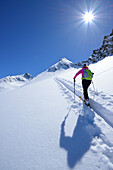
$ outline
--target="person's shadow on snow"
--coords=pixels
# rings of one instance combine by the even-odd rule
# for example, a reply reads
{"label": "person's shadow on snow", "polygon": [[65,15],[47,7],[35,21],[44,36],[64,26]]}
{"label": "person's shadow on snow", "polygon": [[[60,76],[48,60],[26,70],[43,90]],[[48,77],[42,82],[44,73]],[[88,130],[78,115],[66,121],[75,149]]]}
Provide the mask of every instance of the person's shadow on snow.
{"label": "person's shadow on snow", "polygon": [[[60,147],[65,149],[67,152],[67,162],[69,167],[72,168],[75,166],[78,161],[80,161],[80,160],[89,149],[91,145],[92,140],[94,136],[98,136],[100,133],[99,128],[94,124],[93,126],[93,121],[90,125],[90,122],[89,124],[86,117],[84,116],[79,115],[77,123],[75,129],[74,129],[72,137],[67,136],[65,135],[65,131],[64,129],[66,120],[68,116],[69,115],[67,115],[61,125],[61,129],[60,142]],[[97,132],[94,131],[96,130]]]}

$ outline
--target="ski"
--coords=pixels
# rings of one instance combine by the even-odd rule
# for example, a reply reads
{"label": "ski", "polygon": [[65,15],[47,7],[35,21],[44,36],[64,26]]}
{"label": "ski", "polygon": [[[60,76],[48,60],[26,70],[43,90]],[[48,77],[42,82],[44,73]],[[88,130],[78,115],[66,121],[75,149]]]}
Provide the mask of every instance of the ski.
{"label": "ski", "polygon": [[86,104],[82,97],[80,95],[79,98],[85,105],[91,109],[91,108],[90,104]]}

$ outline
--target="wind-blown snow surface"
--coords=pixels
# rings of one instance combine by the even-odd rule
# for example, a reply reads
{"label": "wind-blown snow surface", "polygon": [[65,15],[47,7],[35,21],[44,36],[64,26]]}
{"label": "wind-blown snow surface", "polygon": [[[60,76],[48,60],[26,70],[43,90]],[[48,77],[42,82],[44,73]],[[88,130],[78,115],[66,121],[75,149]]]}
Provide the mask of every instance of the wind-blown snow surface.
{"label": "wind-blown snow surface", "polygon": [[[113,57],[109,57],[104,60],[90,66],[90,67],[95,74],[94,78],[95,92],[92,84],[89,93],[94,109],[99,105],[101,108],[99,114],[87,108],[77,96],[75,96],[75,102],[74,104],[73,83],[73,76],[79,70],[73,69],[63,70],[56,73],[49,73],[45,72],[41,74],[22,87],[9,92],[3,93],[0,94],[0,121],[1,119],[0,128],[0,169],[3,170],[56,170],[67,170],[71,169],[80,170],[113,170],[113,126],[112,128],[113,120],[113,102],[113,96],[112,85],[113,81],[111,73],[113,73],[111,61],[113,64]],[[80,94],[81,94],[82,90],[79,80],[77,77],[76,84],[76,95]],[[106,113],[110,114],[106,117]]]}

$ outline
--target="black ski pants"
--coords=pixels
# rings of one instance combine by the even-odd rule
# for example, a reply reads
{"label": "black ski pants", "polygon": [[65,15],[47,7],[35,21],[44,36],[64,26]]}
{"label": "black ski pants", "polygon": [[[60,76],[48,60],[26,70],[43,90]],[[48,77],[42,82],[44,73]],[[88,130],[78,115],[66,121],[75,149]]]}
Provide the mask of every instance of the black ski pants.
{"label": "black ski pants", "polygon": [[82,85],[83,89],[84,99],[89,99],[88,92],[88,87],[90,86],[91,82],[91,80],[89,80],[83,79],[82,81]]}

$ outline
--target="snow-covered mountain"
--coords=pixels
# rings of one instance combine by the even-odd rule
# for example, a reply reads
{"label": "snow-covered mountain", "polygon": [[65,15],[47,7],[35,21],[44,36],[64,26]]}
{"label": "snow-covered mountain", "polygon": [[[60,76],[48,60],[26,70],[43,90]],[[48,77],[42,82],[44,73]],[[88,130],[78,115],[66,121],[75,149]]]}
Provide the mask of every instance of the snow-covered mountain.
{"label": "snow-covered mountain", "polygon": [[[104,37],[104,42],[100,49],[93,51],[93,55],[86,61],[75,64],[65,58],[64,58],[44,72],[34,77],[27,73],[22,75],[6,77],[0,80],[0,148],[0,170],[68,170],[72,169],[77,170],[113,170],[113,86],[112,88],[113,80],[112,76],[113,74],[113,31],[109,36]],[[81,80],[81,76],[77,77],[75,85],[75,96],[74,93],[73,78],[75,74],[79,69],[79,68],[84,62],[88,64],[90,69],[94,72],[93,82],[89,88],[89,93],[91,109],[86,106],[81,99],[83,99]]]}
{"label": "snow-covered mountain", "polygon": [[25,74],[13,76],[8,76],[4,78],[0,79],[0,92],[16,88],[22,86],[28,82],[33,79],[33,76],[28,73],[25,73]]}
{"label": "snow-covered mountain", "polygon": [[112,32],[110,35],[104,36],[104,38],[103,43],[99,49],[93,50],[93,54],[88,58],[88,60],[76,63],[73,63],[65,58],[60,59],[59,62],[52,66],[46,71],[50,72],[54,72],[58,70],[64,69],[65,71],[65,69],[74,68],[80,68],[85,62],[88,65],[94,63],[95,63],[102,60],[103,59],[108,56],[112,56],[113,54],[113,29]]}
{"label": "snow-covered mountain", "polygon": [[59,60],[59,62],[52,66],[46,71],[50,72],[54,72],[61,69],[66,69],[64,70],[71,68],[77,68],[77,64],[72,63],[72,62],[65,58],[63,58]]}
{"label": "snow-covered mountain", "polygon": [[103,59],[108,56],[112,56],[113,54],[113,29],[112,32],[110,35],[104,36],[104,38],[103,43],[99,49],[93,50],[93,54],[92,54],[90,58],[89,56],[88,63],[94,63],[99,61]]}
{"label": "snow-covered mountain", "polygon": [[[113,92],[112,87],[113,81],[112,77],[113,71],[113,56],[110,56],[97,63],[92,64],[88,67],[94,72],[93,84],[89,87],[89,94],[92,110],[85,106],[78,96],[82,96],[81,76],[77,77],[75,87],[75,103],[74,98],[73,77],[78,70],[78,69],[70,67],[68,70],[60,70],[57,72],[50,72],[46,71],[41,74],[36,76],[32,81],[28,81],[25,85],[10,91],[4,93],[0,93],[0,166],[0,170],[64,170],[68,170],[72,169],[77,170],[113,170]],[[68,62],[69,66],[72,62]]]}
{"label": "snow-covered mountain", "polygon": [[29,79],[32,79],[34,77],[28,73],[25,73],[25,74],[14,76],[8,76],[2,79],[0,79],[0,83],[3,82],[11,82],[9,83],[18,82],[16,81],[20,82],[24,82]]}

